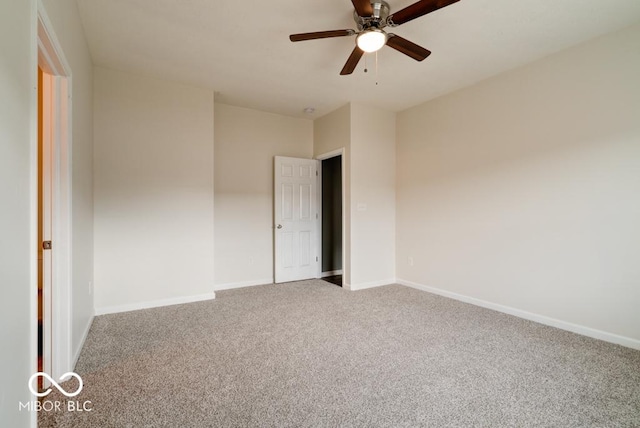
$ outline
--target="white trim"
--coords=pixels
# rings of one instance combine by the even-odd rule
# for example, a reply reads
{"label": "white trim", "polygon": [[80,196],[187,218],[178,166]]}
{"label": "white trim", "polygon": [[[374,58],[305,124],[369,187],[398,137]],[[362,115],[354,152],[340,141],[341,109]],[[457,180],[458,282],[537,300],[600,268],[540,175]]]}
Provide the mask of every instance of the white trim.
{"label": "white trim", "polygon": [[322,160],[315,159],[317,163],[316,168],[317,173],[316,182],[316,206],[317,214],[316,222],[317,240],[316,251],[318,263],[317,262],[316,278],[321,278],[322,276],[323,252],[322,254],[323,236],[323,231],[322,227],[323,219],[323,206],[322,201],[323,197],[322,176],[323,173],[322,168]]}
{"label": "white trim", "polygon": [[95,316],[92,314],[89,321],[86,326],[80,339],[79,344],[77,348],[73,354],[73,358],[72,365],[74,371],[85,342],[89,332]]}
{"label": "white trim", "polygon": [[338,275],[342,275],[344,271],[340,270],[333,270],[335,271],[330,271],[322,272],[321,274],[321,278],[323,278]]}
{"label": "white trim", "polygon": [[235,289],[240,288],[254,286],[270,284],[274,284],[273,278],[265,278],[267,279],[262,279],[246,281],[237,282],[231,283],[227,283],[214,285],[214,288],[216,291],[221,290]]}
{"label": "white trim", "polygon": [[48,63],[50,70],[45,70],[51,74],[69,76],[71,75],[71,68],[63,53],[61,46],[55,34],[52,30],[53,26],[47,14],[42,0],[37,0],[38,19],[38,27],[37,32],[38,48],[44,49],[46,57],[52,61]]}
{"label": "white trim", "polygon": [[102,315],[126,312],[159,307],[169,306],[215,299],[215,292],[207,293],[206,294],[180,297],[143,302],[114,306],[100,308],[96,308],[95,315]]}
{"label": "white trim", "polygon": [[504,313],[546,325],[604,341],[620,345],[634,349],[640,350],[640,340],[635,339],[611,333],[572,323],[510,307],[437,288],[405,280],[397,279],[396,283],[409,287],[446,297],[463,302]]}
{"label": "white trim", "polygon": [[[350,218],[351,214],[351,209],[350,200],[347,201],[347,180],[348,178],[350,184],[350,176],[347,177],[347,160],[345,154],[345,149],[341,147],[341,180],[342,202],[342,257],[343,279],[343,284],[345,278],[351,280],[351,246],[349,240],[349,246],[347,246],[347,234],[351,235],[351,221],[347,222],[347,208]],[[349,263],[347,263],[347,255],[349,259]]]}
{"label": "white trim", "polygon": [[395,284],[396,280],[393,278],[389,279],[362,283],[354,284],[349,284],[348,289],[352,291],[362,290],[372,288],[388,285]]}
{"label": "white trim", "polygon": [[315,159],[320,160],[324,160],[338,156],[340,156],[344,154],[344,148],[341,148],[316,156]]}
{"label": "white trim", "polygon": [[63,374],[73,369],[72,335],[71,286],[72,259],[71,252],[71,217],[72,213],[71,198],[71,153],[70,116],[71,103],[69,91],[69,77],[53,76],[56,112],[55,117],[55,131],[53,147],[54,165],[54,179],[52,190],[54,195],[52,240],[54,254],[52,266],[54,270],[52,311],[53,315],[52,331],[54,339],[52,352],[54,356],[53,372]]}

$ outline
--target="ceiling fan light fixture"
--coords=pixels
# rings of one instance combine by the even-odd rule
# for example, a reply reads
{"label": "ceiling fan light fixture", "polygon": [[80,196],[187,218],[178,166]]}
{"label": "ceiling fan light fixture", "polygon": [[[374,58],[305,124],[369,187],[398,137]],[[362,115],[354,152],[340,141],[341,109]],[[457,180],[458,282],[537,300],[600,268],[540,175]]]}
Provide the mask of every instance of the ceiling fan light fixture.
{"label": "ceiling fan light fixture", "polygon": [[387,34],[383,31],[379,29],[369,29],[359,34],[356,39],[356,43],[359,48],[363,51],[368,53],[375,52],[382,48],[386,44],[387,40]]}

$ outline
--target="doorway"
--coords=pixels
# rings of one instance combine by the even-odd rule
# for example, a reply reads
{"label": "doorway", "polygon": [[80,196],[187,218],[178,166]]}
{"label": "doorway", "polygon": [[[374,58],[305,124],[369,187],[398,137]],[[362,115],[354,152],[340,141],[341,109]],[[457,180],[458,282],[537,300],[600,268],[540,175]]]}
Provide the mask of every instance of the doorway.
{"label": "doorway", "polygon": [[[37,156],[33,158],[34,166],[34,177],[37,181],[37,192],[34,196],[36,211],[33,224],[36,250],[34,255],[38,272],[37,291],[37,311],[32,319],[37,355],[33,355],[37,369],[56,379],[73,369],[71,346],[71,206],[71,71],[44,10],[38,9],[37,111],[38,115]],[[38,385],[47,389],[48,382]]]}
{"label": "doorway", "polygon": [[343,285],[343,226],[342,221],[343,215],[342,174],[342,154],[321,160],[322,179],[321,184],[322,215],[321,236],[321,246],[322,258],[321,275],[322,279],[339,286]]}

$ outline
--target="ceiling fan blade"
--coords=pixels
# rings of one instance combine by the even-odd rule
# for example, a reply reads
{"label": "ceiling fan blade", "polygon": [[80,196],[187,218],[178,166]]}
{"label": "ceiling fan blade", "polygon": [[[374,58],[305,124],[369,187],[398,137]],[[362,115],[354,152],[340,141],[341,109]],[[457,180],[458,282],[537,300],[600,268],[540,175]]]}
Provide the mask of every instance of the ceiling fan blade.
{"label": "ceiling fan blade", "polygon": [[373,8],[370,0],[351,0],[356,11],[359,16],[364,17],[369,17],[373,15]]}
{"label": "ceiling fan blade", "polygon": [[317,39],[337,37],[348,36],[355,34],[355,30],[337,30],[316,32],[295,34],[290,35],[289,37],[292,42],[296,42],[301,41]]}
{"label": "ceiling fan blade", "polygon": [[389,16],[389,21],[396,25],[400,25],[407,22],[457,2],[458,0],[421,0]]}
{"label": "ceiling fan blade", "polygon": [[388,46],[408,56],[409,56],[417,61],[421,61],[428,57],[431,53],[430,51],[408,40],[394,34],[388,34],[387,46]]}
{"label": "ceiling fan blade", "polygon": [[356,46],[352,52],[340,73],[340,75],[347,75],[352,74],[359,61],[364,53],[360,48]]}

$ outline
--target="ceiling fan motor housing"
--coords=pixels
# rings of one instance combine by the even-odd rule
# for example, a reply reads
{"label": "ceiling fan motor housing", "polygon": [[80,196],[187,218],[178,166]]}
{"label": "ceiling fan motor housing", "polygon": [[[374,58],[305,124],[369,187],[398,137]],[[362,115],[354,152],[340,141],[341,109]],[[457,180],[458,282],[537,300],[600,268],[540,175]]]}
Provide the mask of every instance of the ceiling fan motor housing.
{"label": "ceiling fan motor housing", "polygon": [[386,1],[380,0],[375,0],[371,2],[373,10],[372,16],[366,17],[359,16],[355,10],[354,13],[354,19],[358,27],[359,31],[361,31],[373,28],[381,29],[387,26],[387,20],[390,10],[389,5]]}

